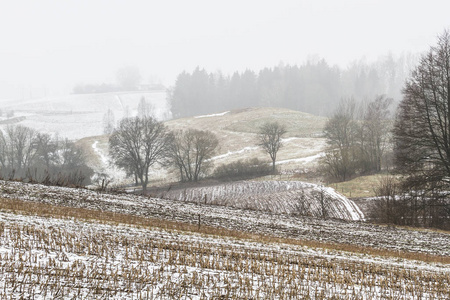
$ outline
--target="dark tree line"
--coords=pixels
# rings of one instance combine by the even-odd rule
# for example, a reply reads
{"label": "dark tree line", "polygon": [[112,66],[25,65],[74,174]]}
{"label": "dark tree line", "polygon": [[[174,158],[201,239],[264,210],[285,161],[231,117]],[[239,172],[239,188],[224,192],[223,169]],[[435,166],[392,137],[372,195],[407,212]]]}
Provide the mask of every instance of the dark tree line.
{"label": "dark tree line", "polygon": [[329,115],[337,106],[340,99],[352,97],[356,99],[366,100],[373,99],[378,95],[383,94],[390,98],[401,99],[401,88],[414,60],[412,56],[404,55],[397,59],[389,55],[372,64],[361,62],[356,62],[344,69],[328,65],[326,61],[309,62],[300,66],[282,65],[272,68],[266,68],[258,72],[247,70],[241,73],[237,72],[229,76],[220,73],[208,73],[204,69],[196,68],[192,73],[182,72],[178,77],[175,84],[168,92],[168,98],[171,103],[173,116],[176,118],[210,113],[246,107],[264,106],[281,107],[307,112],[318,115]]}
{"label": "dark tree line", "polygon": [[2,178],[9,179],[19,179],[47,184],[66,185],[83,186],[90,183],[90,177],[93,173],[92,169],[87,166],[84,153],[81,148],[70,141],[66,139],[62,140],[44,133],[40,133],[30,128],[20,125],[15,126],[8,126],[5,131],[0,131],[0,174]]}

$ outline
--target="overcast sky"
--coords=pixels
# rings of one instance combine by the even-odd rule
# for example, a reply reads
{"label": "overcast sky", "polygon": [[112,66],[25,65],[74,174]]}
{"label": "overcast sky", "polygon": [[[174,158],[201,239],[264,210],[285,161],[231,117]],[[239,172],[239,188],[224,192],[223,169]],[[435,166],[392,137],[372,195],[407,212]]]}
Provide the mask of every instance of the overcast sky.
{"label": "overcast sky", "polygon": [[145,81],[158,76],[166,86],[171,84],[182,70],[192,71],[196,66],[204,67],[208,71],[220,70],[226,73],[247,68],[257,70],[283,62],[287,64],[301,64],[311,56],[317,56],[342,67],[364,56],[370,61],[391,51],[395,55],[404,52],[422,52],[435,43],[437,35],[450,28],[450,0],[406,1],[384,0],[365,1],[361,0],[261,1],[205,1],[194,0],[184,1],[80,0],[76,1],[20,0],[1,0],[0,5],[0,86],[21,84],[71,87],[77,83],[90,83],[113,82],[117,68],[130,65],[139,67]]}

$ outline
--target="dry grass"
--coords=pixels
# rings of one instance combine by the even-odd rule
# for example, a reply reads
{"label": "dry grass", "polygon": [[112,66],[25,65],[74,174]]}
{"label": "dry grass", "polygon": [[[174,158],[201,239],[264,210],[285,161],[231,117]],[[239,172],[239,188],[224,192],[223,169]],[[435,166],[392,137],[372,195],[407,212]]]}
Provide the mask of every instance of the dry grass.
{"label": "dry grass", "polygon": [[248,108],[246,109],[231,111],[224,115],[220,116],[201,118],[185,118],[172,120],[165,123],[170,127],[176,129],[182,129],[186,126],[205,130],[206,129],[214,131],[223,130],[244,133],[250,133],[254,134],[258,132],[258,128],[265,122],[270,121],[276,121],[286,126],[288,132],[286,136],[292,136],[303,137],[312,135],[321,134],[327,119],[323,117],[315,116],[310,114],[292,110],[280,108]]}
{"label": "dry grass", "polygon": [[103,136],[96,136],[84,138],[77,141],[76,144],[82,148],[86,156],[88,165],[94,167],[95,169],[99,169],[103,168],[101,160],[97,153],[96,153],[92,147],[95,141],[99,141],[98,142],[97,148],[98,147],[103,150],[104,150],[106,154],[108,150],[108,139],[109,137],[105,135],[101,135]]}
{"label": "dry grass", "polygon": [[375,174],[377,175],[361,176],[356,178],[345,182],[333,183],[327,185],[333,188],[340,193],[349,198],[370,197],[374,197],[375,195],[374,189],[380,182],[380,180],[386,175],[380,174]]}
{"label": "dry grass", "polygon": [[[288,109],[274,108],[250,108],[241,110],[232,111],[222,116],[199,118],[187,118],[172,120],[165,123],[170,129],[179,130],[187,128],[193,128],[203,130],[210,130],[220,136],[221,143],[218,155],[239,151],[247,147],[256,147],[257,143],[256,135],[261,125],[266,122],[271,121],[277,121],[286,126],[287,130],[286,137],[297,137],[302,138],[285,144],[279,154],[278,160],[306,157],[314,155],[321,151],[323,144],[323,138],[319,137],[322,133],[326,118]],[[235,155],[230,155],[224,160],[218,160],[217,164],[243,159],[256,157],[260,158],[264,157],[269,159],[268,155],[258,149],[254,149],[249,151],[241,152]]]}
{"label": "dry grass", "polygon": [[96,210],[58,206],[41,203],[30,202],[13,199],[6,199],[0,198],[0,210],[29,215],[34,215],[43,217],[64,218],[73,218],[82,220],[116,224],[125,224],[148,228],[159,228],[167,230],[174,230],[186,232],[194,232],[208,235],[224,237],[229,237],[265,243],[279,243],[343,251],[387,257],[417,260],[425,262],[437,262],[445,264],[450,264],[450,257],[446,256],[430,255],[431,254],[403,251],[397,251],[364,246],[360,246],[353,244],[341,244],[283,238],[273,236],[249,233],[240,231],[202,225],[200,215],[200,224],[192,224],[152,218],[141,217],[127,214]]}

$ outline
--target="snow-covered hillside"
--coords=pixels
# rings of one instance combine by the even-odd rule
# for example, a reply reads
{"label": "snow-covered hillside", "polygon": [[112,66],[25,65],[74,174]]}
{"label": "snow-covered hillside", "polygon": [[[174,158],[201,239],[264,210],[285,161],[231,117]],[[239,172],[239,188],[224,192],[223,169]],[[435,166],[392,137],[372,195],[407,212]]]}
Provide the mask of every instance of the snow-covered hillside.
{"label": "snow-covered hillside", "polygon": [[108,109],[112,109],[116,122],[127,114],[130,116],[136,116],[138,104],[141,98],[145,98],[146,102],[151,104],[154,110],[155,117],[160,120],[166,120],[171,117],[170,108],[166,100],[166,91],[162,91],[109,93],[101,94],[91,94],[71,95],[63,97],[42,98],[19,101],[8,101],[4,100],[0,103],[3,112],[14,111],[14,117],[8,120],[3,117],[0,121],[0,126],[5,126],[10,123],[19,124],[33,128],[39,131],[54,134],[59,134],[60,136],[75,140],[91,136],[97,136],[103,134],[103,116]]}
{"label": "snow-covered hillside", "polygon": [[199,202],[217,205],[224,205],[232,207],[266,211],[274,213],[334,218],[348,220],[364,220],[364,215],[354,202],[339,194],[334,189],[298,181],[244,181],[218,185],[214,186],[196,187],[161,192],[160,197],[182,201]]}

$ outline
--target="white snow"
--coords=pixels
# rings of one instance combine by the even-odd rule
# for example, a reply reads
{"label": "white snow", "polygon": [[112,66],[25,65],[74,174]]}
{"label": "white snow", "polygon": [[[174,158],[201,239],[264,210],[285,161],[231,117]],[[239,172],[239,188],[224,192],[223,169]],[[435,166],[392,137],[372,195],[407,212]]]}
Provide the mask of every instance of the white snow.
{"label": "white snow", "polygon": [[193,117],[195,118],[207,118],[212,117],[223,116],[228,113],[230,112],[228,111],[225,112],[213,114],[203,115]]}
{"label": "white snow", "polygon": [[228,151],[227,153],[215,156],[210,159],[212,160],[217,160],[227,158],[227,157],[248,152],[254,151],[259,149],[259,147],[253,147],[247,146],[249,147],[243,147],[245,148],[235,151]]}
{"label": "white snow", "polygon": [[[115,93],[71,95],[59,97],[53,97],[15,101],[2,100],[1,105],[3,110],[14,110],[16,120],[20,120],[17,124],[27,126],[42,132],[53,134],[58,134],[62,137],[66,137],[72,140],[76,140],[86,137],[103,135],[103,118],[104,114],[108,109],[112,110],[116,122],[120,120],[124,115],[127,110],[130,116],[137,116],[137,109],[140,99],[144,98],[151,104],[154,109],[154,115],[159,120],[166,120],[171,118],[170,106],[166,99],[166,91],[149,91],[147,92],[125,92]],[[7,122],[4,122],[0,127],[5,127]],[[22,121],[19,117],[24,117]]]}
{"label": "white snow", "polygon": [[[363,220],[364,216],[355,203],[334,191],[332,188],[326,188],[310,183],[295,181],[243,181],[211,186],[174,189],[163,193],[163,198],[174,199],[180,201],[189,201],[195,203],[199,202],[220,205],[224,205],[239,208],[245,208],[284,214],[288,214],[305,215],[319,217],[325,213],[328,217],[347,220]],[[324,202],[325,210],[320,202],[321,196]]]}
{"label": "white snow", "polygon": [[310,156],[301,158],[290,159],[277,161],[276,164],[277,165],[285,164],[290,163],[307,163],[312,162],[324,156],[325,155],[323,152],[315,155]]}
{"label": "white snow", "polygon": [[[182,299],[225,298],[228,292],[242,299],[255,298],[306,298],[312,295],[322,298],[336,297],[366,299],[381,299],[388,296],[397,299],[446,299],[448,293],[449,265],[343,251],[276,242],[264,243],[254,240],[234,238],[164,229],[71,219],[49,218],[2,211],[0,215],[0,297],[5,298],[61,299],[65,298],[104,299]],[[403,229],[392,232],[386,227],[373,227],[368,232],[386,239],[392,239],[393,245],[403,240],[406,232],[419,242],[427,241],[448,250],[449,244],[448,234],[413,232]],[[273,236],[276,226],[284,226],[285,219],[268,215],[255,220],[251,211],[245,214],[235,210],[233,217],[247,223],[267,222]],[[330,221],[329,228],[318,222],[309,229],[296,226],[298,232],[317,230],[318,237],[325,238],[327,230],[349,224]],[[70,193],[70,189],[33,186],[36,191],[42,189],[44,197],[51,197],[53,192],[61,190],[61,195]],[[362,237],[360,223],[350,223],[354,226],[340,233],[344,240],[346,234]],[[132,206],[133,202],[122,201],[120,196],[103,194],[104,198],[116,198],[118,206]],[[165,206],[164,200],[158,200],[159,205]],[[82,192],[80,198],[90,194]],[[393,232],[398,238],[390,237]],[[384,232],[375,232],[381,228]]]}
{"label": "white snow", "polygon": [[331,187],[327,187],[323,189],[325,190],[327,194],[331,195],[334,199],[337,199],[341,201],[341,202],[346,208],[348,212],[351,216],[351,220],[364,220],[364,215],[363,213],[355,203],[337,192],[332,188]]}
{"label": "white snow", "polygon": [[97,147],[97,145],[99,141],[97,139],[92,145],[92,147],[97,155],[100,157],[101,161],[102,162],[104,166],[108,165],[109,161],[108,157]]}
{"label": "white snow", "polygon": [[302,138],[294,137],[288,137],[290,138],[285,138],[281,139],[281,142],[284,143],[289,142],[294,140],[298,140]]}

